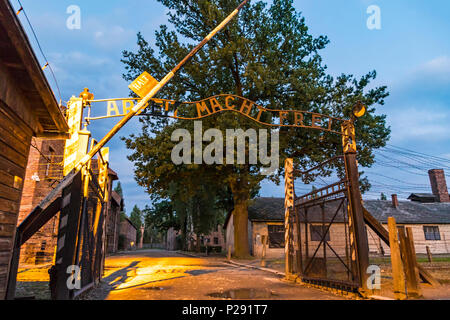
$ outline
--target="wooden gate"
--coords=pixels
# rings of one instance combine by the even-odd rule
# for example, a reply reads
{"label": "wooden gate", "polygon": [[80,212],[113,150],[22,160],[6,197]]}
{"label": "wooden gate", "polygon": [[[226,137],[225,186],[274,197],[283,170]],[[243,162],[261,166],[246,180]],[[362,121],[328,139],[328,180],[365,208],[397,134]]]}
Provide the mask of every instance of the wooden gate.
{"label": "wooden gate", "polygon": [[[103,261],[105,254],[105,244],[104,237],[106,209],[110,190],[108,190],[108,148],[103,148],[97,155],[97,159],[90,160],[76,175],[68,175],[60,182],[59,186],[44,199],[17,228],[7,294],[7,299],[14,299],[15,295],[17,273],[19,262],[21,246],[28,240],[55,215],[59,214],[58,238],[54,261],[54,265],[49,269],[50,279],[50,290],[52,299],[68,300],[74,298],[100,281],[102,275]],[[92,140],[91,149],[96,142]]]}
{"label": "wooden gate", "polygon": [[[356,147],[353,123],[349,121],[342,126],[343,136],[343,155],[332,158],[317,166],[306,171],[301,171],[294,168],[293,159],[287,159],[285,163],[285,233],[286,275],[298,275],[305,282],[352,292],[365,292],[367,288],[367,270],[369,262],[369,249],[359,184],[359,177],[356,160]],[[294,183],[295,178],[311,174],[326,165],[341,169],[338,181],[312,191],[302,196],[295,196]]]}

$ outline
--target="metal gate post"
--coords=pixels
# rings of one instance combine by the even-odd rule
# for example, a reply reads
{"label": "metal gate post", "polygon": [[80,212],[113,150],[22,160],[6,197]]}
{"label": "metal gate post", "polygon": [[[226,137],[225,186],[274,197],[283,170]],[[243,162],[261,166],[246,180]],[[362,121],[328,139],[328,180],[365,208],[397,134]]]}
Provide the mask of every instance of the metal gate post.
{"label": "metal gate post", "polygon": [[55,287],[54,298],[58,300],[67,300],[71,299],[71,291],[66,284],[69,277],[67,270],[68,267],[75,264],[76,254],[76,249],[78,241],[78,234],[81,220],[82,186],[82,175],[80,171],[74,179],[71,185],[63,190],[63,201],[60,215],[57,248],[55,268],[56,268],[55,277]]}
{"label": "metal gate post", "polygon": [[293,248],[291,244],[292,240],[292,230],[291,232],[292,224],[291,214],[294,206],[294,191],[293,168],[293,158],[289,158],[285,160],[285,273],[288,278],[292,273],[292,262],[293,264],[292,254]]}
{"label": "metal gate post", "polygon": [[343,136],[343,142],[345,166],[349,187],[348,194],[350,206],[351,228],[349,228],[353,238],[355,255],[351,258],[356,261],[359,283],[359,284],[363,294],[367,290],[367,277],[368,279],[367,269],[369,265],[369,251],[367,233],[364,220],[364,215],[359,184],[359,175],[356,157],[357,151],[356,152],[355,129],[352,121],[348,121],[342,126]]}

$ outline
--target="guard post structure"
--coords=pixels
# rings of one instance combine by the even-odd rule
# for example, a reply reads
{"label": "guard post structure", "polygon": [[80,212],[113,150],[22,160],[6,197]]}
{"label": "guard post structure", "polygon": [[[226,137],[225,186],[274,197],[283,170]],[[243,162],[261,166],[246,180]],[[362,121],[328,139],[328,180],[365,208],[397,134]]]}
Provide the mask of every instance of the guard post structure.
{"label": "guard post structure", "polygon": [[344,159],[348,182],[349,216],[349,223],[351,238],[355,245],[351,247],[355,250],[351,254],[352,262],[356,265],[356,269],[358,273],[360,288],[360,293],[364,296],[367,291],[367,280],[368,278],[367,269],[369,265],[369,250],[367,234],[364,218],[364,213],[363,209],[359,183],[359,175],[356,157],[357,152],[355,136],[355,129],[353,121],[347,121],[342,126],[342,136]]}

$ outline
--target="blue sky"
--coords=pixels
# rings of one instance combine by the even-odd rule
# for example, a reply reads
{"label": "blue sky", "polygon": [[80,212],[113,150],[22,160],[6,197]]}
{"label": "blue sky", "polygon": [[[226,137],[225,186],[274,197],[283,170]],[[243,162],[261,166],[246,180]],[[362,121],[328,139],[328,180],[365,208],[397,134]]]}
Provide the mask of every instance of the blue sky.
{"label": "blue sky", "polygon": [[[450,2],[445,0],[422,1],[418,0],[296,0],[294,5],[303,15],[313,35],[327,35],[332,43],[321,53],[331,75],[345,73],[360,76],[371,70],[377,70],[378,76],[373,85],[387,85],[390,93],[385,105],[378,108],[378,112],[388,115],[388,123],[392,129],[390,144],[450,159],[450,85],[450,42],[448,36],[450,29]],[[108,1],[64,0],[21,0],[37,34],[46,55],[54,70],[65,102],[73,95],[78,95],[84,87],[88,87],[97,98],[128,97],[127,82],[122,79],[123,67],[120,61],[122,50],[136,50],[136,34],[139,30],[150,43],[154,43],[154,31],[162,24],[167,23],[166,9],[156,0],[112,0]],[[109,144],[111,155],[111,166],[118,174],[123,187],[127,211],[135,204],[142,207],[150,203],[143,189],[138,186],[133,177],[133,166],[126,158],[128,152],[119,137],[140,131],[138,121],[132,120]],[[421,174],[411,174],[378,164],[365,170],[369,178],[392,187],[385,194],[396,192],[395,179],[422,186],[416,191],[427,192],[428,179],[425,171]],[[81,30],[70,30],[66,27],[67,9],[71,5],[78,5],[81,9]],[[369,30],[365,24],[369,16],[366,11],[371,4],[381,8],[381,30]],[[97,139],[101,138],[117,120],[111,119],[93,123],[89,128]],[[265,196],[283,196],[284,187],[264,182],[261,194]],[[35,48],[37,48],[22,14],[20,18]],[[368,196],[373,197],[384,188],[379,185]],[[397,191],[401,198],[406,196],[405,186]],[[46,73],[58,98],[57,92],[47,68]],[[17,0],[9,0],[15,8],[19,8]],[[37,52],[38,57],[44,65],[41,55]]]}

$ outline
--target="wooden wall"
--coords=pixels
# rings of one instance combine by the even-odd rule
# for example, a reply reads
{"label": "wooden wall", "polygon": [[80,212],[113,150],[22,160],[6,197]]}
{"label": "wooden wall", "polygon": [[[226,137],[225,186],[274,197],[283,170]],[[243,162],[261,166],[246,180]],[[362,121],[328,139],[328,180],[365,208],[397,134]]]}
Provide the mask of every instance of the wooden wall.
{"label": "wooden wall", "polygon": [[6,291],[8,270],[11,256],[12,244],[15,234],[18,215],[22,191],[31,139],[33,133],[31,129],[18,117],[14,113],[5,103],[0,100],[0,299],[4,299]]}

